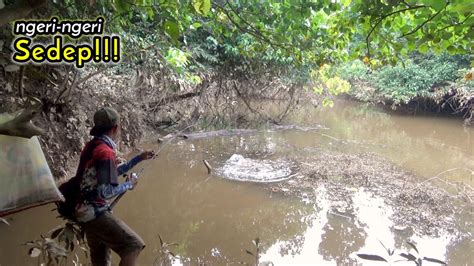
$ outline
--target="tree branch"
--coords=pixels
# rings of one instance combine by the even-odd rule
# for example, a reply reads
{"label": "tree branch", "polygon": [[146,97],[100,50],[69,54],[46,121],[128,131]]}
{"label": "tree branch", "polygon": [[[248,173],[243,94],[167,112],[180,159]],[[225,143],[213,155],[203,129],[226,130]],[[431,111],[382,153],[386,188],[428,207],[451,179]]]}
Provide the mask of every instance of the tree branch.
{"label": "tree branch", "polygon": [[[244,28],[232,18],[231,14],[229,14],[229,11],[219,4],[213,3],[214,6],[222,10],[232,23],[235,26],[242,32],[247,33],[253,36],[259,40],[270,45],[271,46],[276,50],[274,47],[278,47],[288,51],[288,47],[285,46],[277,43],[275,43],[268,38],[268,37],[263,35],[259,30],[255,31],[254,27],[250,26],[251,30]],[[249,23],[242,18],[231,8],[233,13],[241,20],[247,25],[251,25]]]}
{"label": "tree branch", "polygon": [[381,16],[375,24],[376,25],[372,26],[367,36],[366,37],[367,57],[370,58],[370,37],[374,31],[383,20],[393,15],[407,11],[421,8],[425,8],[428,6],[422,5],[418,5],[414,6],[411,6],[407,8],[396,10],[394,11]]}
{"label": "tree branch", "polygon": [[406,33],[399,37],[400,38],[402,38],[412,34],[416,32],[430,21],[432,20],[441,13],[441,11],[445,9],[447,5],[446,3],[446,6],[442,9],[441,9],[426,20],[415,28],[409,32]]}
{"label": "tree branch", "polygon": [[468,19],[472,16],[472,13],[471,13],[465,17],[465,19],[460,22],[448,25],[442,28],[437,30],[436,32],[438,32],[442,31],[451,27],[453,27],[461,25]]}
{"label": "tree branch", "polygon": [[200,96],[202,91],[198,91],[200,92],[190,92],[182,94],[178,94],[169,96],[156,102],[150,103],[150,105],[160,106],[166,104],[167,104],[175,102],[189,98]]}

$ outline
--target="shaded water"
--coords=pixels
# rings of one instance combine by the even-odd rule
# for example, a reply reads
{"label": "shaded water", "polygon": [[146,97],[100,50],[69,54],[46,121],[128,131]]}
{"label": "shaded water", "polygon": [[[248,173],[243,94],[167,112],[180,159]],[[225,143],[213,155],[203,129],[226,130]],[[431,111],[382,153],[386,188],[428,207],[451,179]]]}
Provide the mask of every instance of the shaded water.
{"label": "shaded water", "polygon": [[[159,255],[158,233],[168,242],[180,243],[173,251],[183,258],[192,258],[193,265],[199,260],[219,265],[241,262],[252,262],[252,258],[244,250],[255,250],[251,240],[260,237],[262,244],[261,261],[272,261],[276,264],[325,264],[330,265],[363,263],[354,256],[358,252],[386,255],[378,240],[388,247],[407,248],[404,242],[408,237],[418,243],[419,250],[425,256],[446,260],[452,265],[470,265],[474,261],[471,238],[452,242],[450,235],[443,235],[436,238],[406,235],[395,230],[389,218],[393,211],[381,199],[362,189],[355,189],[353,197],[354,211],[350,217],[330,212],[325,187],[316,188],[316,198],[304,200],[272,193],[264,188],[265,184],[239,182],[225,179],[214,175],[209,176],[202,160],[206,159],[215,167],[221,167],[234,153],[253,160],[277,161],[322,147],[352,152],[371,151],[386,157],[402,167],[419,175],[421,181],[453,168],[474,168],[474,142],[472,129],[463,129],[461,121],[455,119],[391,115],[366,106],[347,102],[337,102],[334,109],[317,110],[310,107],[302,108],[288,118],[288,122],[309,126],[321,123],[330,130],[307,131],[295,130],[268,132],[251,135],[180,141],[166,148],[160,156],[144,173],[138,187],[124,197],[115,210],[116,215],[122,218],[143,237],[147,245],[140,258],[140,265],[151,265]],[[27,249],[18,245],[38,237],[59,223],[49,205],[9,217],[10,226],[0,226],[0,265],[35,265],[35,261],[26,256]],[[452,170],[441,176],[451,182],[464,182],[474,187],[471,173],[460,170]],[[472,211],[468,211],[463,221],[472,235]],[[440,186],[451,191],[453,187],[440,182]],[[147,147],[159,148],[154,143]]]}

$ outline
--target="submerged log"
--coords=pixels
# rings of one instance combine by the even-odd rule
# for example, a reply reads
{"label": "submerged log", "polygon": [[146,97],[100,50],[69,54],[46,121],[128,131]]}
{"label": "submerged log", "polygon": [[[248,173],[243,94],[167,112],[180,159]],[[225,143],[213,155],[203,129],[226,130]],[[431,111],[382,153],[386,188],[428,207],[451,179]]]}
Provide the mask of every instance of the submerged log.
{"label": "submerged log", "polygon": [[[198,132],[183,134],[169,134],[163,137],[157,139],[159,143],[160,143],[173,138],[178,137],[185,139],[198,139],[205,138],[226,136],[245,135],[255,134],[262,131],[254,129],[232,129],[228,130],[220,130],[204,132]],[[295,125],[275,125],[268,130],[271,131],[296,130],[305,131],[326,129],[329,129],[325,127],[320,125],[310,127],[303,127]]]}
{"label": "submerged log", "polygon": [[179,135],[179,137],[181,137],[185,139],[196,139],[213,137],[224,136],[245,135],[250,134],[254,134],[258,132],[257,130],[249,129],[232,129],[230,130],[221,130],[206,132],[199,132]]}
{"label": "submerged log", "polygon": [[206,167],[208,171],[208,174],[211,174],[212,170],[212,168],[210,164],[209,164],[207,160],[203,160],[203,162]]}

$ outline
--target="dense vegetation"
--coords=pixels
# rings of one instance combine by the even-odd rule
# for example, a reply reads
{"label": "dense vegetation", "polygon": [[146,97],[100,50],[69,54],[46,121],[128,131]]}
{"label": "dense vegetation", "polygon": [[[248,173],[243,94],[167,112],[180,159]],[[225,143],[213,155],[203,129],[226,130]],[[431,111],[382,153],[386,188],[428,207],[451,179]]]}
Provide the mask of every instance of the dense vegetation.
{"label": "dense vegetation", "polygon": [[452,56],[445,53],[440,55],[413,53],[407,60],[394,65],[381,66],[375,69],[370,69],[362,61],[355,61],[338,66],[337,74],[346,79],[351,81],[353,87],[349,94],[359,100],[386,104],[391,105],[394,109],[398,107],[407,107],[413,111],[442,111],[450,113],[458,113],[465,116],[468,120],[472,119],[471,113],[473,109],[471,100],[474,90],[474,83],[470,72],[469,57],[457,55]]}
{"label": "dense vegetation", "polygon": [[233,60],[241,64],[250,61],[274,65],[285,64],[298,69],[298,75],[309,78],[311,69],[322,64],[363,58],[369,64],[378,63],[382,64],[393,63],[415,50],[422,53],[448,51],[452,54],[471,54],[473,49],[471,39],[474,35],[473,2],[468,0],[443,1],[435,0],[381,1],[344,0],[332,1],[257,1],[163,0],[103,1],[99,0],[35,1],[2,1],[4,8],[0,10],[2,17],[0,24],[7,24],[13,19],[23,17],[34,9],[33,16],[46,18],[54,14],[64,18],[88,18],[100,15],[105,16],[108,24],[107,31],[125,38],[125,53],[128,62],[134,65],[151,61],[164,62],[188,81],[199,82],[198,78],[188,73],[209,65],[216,66]]}
{"label": "dense vegetation", "polygon": [[[77,152],[87,136],[88,119],[94,106],[106,104],[116,106],[125,116],[122,138],[127,145],[132,145],[141,135],[139,128],[144,124],[154,127],[166,127],[200,121],[203,127],[235,127],[248,126],[253,120],[277,123],[298,103],[304,91],[313,91],[323,95],[321,104],[332,107],[331,96],[349,91],[350,85],[335,74],[334,65],[358,60],[362,78],[369,68],[377,77],[372,85],[381,91],[385,101],[396,104],[405,103],[431,89],[433,82],[454,80],[454,73],[449,67],[440,69],[440,80],[425,71],[421,65],[404,61],[412,54],[441,53],[472,55],[474,30],[473,3],[469,0],[412,0],[402,1],[380,0],[369,1],[357,0],[292,1],[206,0],[70,0],[60,1],[0,0],[0,83],[1,111],[13,111],[23,107],[40,106],[41,116],[37,120],[46,127],[42,141],[51,157],[47,159],[62,166],[54,173],[63,175],[68,167],[64,163],[70,155],[58,154],[64,145]],[[52,16],[74,19],[88,19],[103,15],[106,20],[106,33],[122,37],[122,63],[113,66],[96,64],[79,71],[71,65],[31,65],[18,66],[11,63],[12,22],[17,19],[30,18],[48,19]],[[288,105],[273,118],[262,111],[261,99],[288,100]],[[456,99],[457,104],[472,105],[470,95]],[[464,57],[463,69],[468,69],[466,62],[472,62],[472,58]],[[398,83],[405,76],[419,78]],[[66,128],[67,134],[61,132],[60,128]],[[48,43],[51,38],[41,37]]]}

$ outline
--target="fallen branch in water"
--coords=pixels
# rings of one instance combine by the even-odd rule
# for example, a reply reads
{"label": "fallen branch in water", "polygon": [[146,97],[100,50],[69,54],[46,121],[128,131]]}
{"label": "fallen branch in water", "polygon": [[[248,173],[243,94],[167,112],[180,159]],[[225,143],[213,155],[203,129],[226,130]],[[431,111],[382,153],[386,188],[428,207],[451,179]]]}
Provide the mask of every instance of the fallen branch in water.
{"label": "fallen branch in water", "polygon": [[[204,132],[196,132],[185,134],[180,134],[176,137],[179,137],[185,139],[196,139],[226,136],[246,135],[256,134],[263,131],[258,130],[254,129],[233,129],[227,130],[223,129],[223,130],[210,131]],[[309,127],[304,127],[293,125],[277,125],[269,129],[269,132],[281,131],[286,130],[290,130],[309,131],[314,130],[329,129],[323,126]],[[158,138],[158,142],[162,142],[177,136],[175,134],[169,134],[161,138]]]}
{"label": "fallen branch in water", "polygon": [[330,135],[323,133],[317,133],[322,136],[330,139],[334,141],[339,142],[343,144],[347,144],[364,145],[378,146],[384,148],[388,147],[387,146],[386,144],[382,144],[374,142],[366,141],[360,141],[348,139],[340,139]]}
{"label": "fallen branch in water", "polygon": [[212,170],[212,169],[211,165],[206,161],[208,160],[203,160],[203,162],[207,169],[208,170],[208,174],[211,174]]}
{"label": "fallen branch in water", "polygon": [[1,222],[7,225],[10,225],[6,219],[2,218],[0,218],[0,222]]}
{"label": "fallen branch in water", "polygon": [[447,170],[446,170],[436,175],[421,182],[417,184],[418,185],[414,188],[417,188],[423,184],[430,181],[435,179],[439,179],[445,182],[445,183],[448,182],[438,177],[446,173],[454,171],[461,170],[467,171],[471,173],[471,175],[474,175],[474,170],[472,170],[468,168],[452,168]]}
{"label": "fallen branch in water", "polygon": [[[433,180],[438,180],[446,184],[454,187],[458,189],[458,193],[462,193],[472,204],[473,201],[470,195],[468,195],[474,193],[474,187],[473,189],[470,185],[463,183],[465,182],[456,182],[458,183],[450,182],[440,177],[442,175],[446,173],[461,170],[465,171],[470,172],[470,174],[474,176],[474,170],[467,168],[451,168],[440,173],[417,184],[412,190],[419,188],[422,184],[426,183]],[[459,187],[460,183],[462,185],[463,191],[459,191]],[[468,190],[470,191],[466,191],[466,189]]]}

